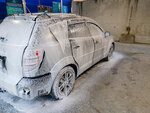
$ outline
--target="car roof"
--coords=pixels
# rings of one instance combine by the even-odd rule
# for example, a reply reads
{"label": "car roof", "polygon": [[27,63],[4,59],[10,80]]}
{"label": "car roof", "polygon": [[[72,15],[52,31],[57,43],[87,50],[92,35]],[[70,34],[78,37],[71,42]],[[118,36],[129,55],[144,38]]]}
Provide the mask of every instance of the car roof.
{"label": "car roof", "polygon": [[28,14],[23,14],[15,15],[17,14],[9,16],[5,19],[12,20],[10,19],[15,19],[22,20],[20,19],[24,20],[33,21],[39,21],[37,22],[48,20],[52,20],[58,22],[56,21],[60,21],[67,20],[71,25],[71,23],[75,23],[85,21],[93,22],[96,23],[94,20],[86,17],[81,16],[74,14],[57,13],[56,13],[26,13]]}

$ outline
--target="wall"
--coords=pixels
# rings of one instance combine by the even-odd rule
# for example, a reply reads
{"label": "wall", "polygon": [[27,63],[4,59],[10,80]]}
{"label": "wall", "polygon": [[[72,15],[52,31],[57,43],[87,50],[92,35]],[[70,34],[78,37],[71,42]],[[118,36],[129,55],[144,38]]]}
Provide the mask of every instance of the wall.
{"label": "wall", "polygon": [[109,31],[115,36],[115,40],[119,40],[119,38],[122,34],[126,34],[127,33],[126,29],[129,25],[131,29],[130,34],[136,35],[135,36],[135,42],[140,43],[149,43],[150,45],[150,0],[87,0],[87,1],[82,3],[82,7],[80,3],[74,3],[73,8],[73,12],[77,14],[79,14],[80,10],[81,7],[82,9],[82,15],[85,16],[95,19],[105,30]]}
{"label": "wall", "polygon": [[[30,11],[30,12],[35,13],[33,12],[38,12],[38,10],[39,0],[24,0],[26,1],[26,5]],[[6,0],[0,0],[0,20],[2,20],[7,16],[6,5]],[[40,4],[46,6],[51,6],[52,8],[52,2],[54,1],[59,2],[62,0],[40,0]],[[63,0],[63,5],[68,7],[68,13],[71,13],[71,0]]]}
{"label": "wall", "polygon": [[4,0],[0,0],[0,20],[1,20],[5,17],[7,12],[6,11],[6,5]]}

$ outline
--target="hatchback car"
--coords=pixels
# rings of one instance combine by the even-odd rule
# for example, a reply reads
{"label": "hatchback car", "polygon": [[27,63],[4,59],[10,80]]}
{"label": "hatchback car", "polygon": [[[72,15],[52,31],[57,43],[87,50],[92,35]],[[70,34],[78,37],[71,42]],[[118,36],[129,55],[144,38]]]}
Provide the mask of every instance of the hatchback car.
{"label": "hatchback car", "polygon": [[20,97],[24,99],[32,99],[39,96],[52,94],[56,99],[61,99],[69,95],[73,88],[76,78],[82,73],[96,63],[102,59],[109,60],[110,56],[111,56],[115,46],[113,37],[109,33],[104,31],[94,20],[88,18],[75,15],[71,14],[52,14],[36,13],[34,14],[17,15],[7,16],[4,20],[0,25],[0,88],[1,88],[16,96]]}

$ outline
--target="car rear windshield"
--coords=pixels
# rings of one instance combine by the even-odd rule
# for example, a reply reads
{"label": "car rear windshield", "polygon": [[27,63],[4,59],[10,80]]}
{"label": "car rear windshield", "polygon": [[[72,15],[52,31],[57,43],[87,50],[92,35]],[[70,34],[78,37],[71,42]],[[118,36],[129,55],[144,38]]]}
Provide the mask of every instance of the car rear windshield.
{"label": "car rear windshield", "polygon": [[7,20],[3,21],[0,25],[0,36],[2,40],[3,38],[3,42],[8,43],[6,44],[10,44],[14,45],[12,44],[22,45],[26,45],[28,43],[32,30],[34,25],[34,21],[19,20],[15,20],[15,19],[13,20]]}

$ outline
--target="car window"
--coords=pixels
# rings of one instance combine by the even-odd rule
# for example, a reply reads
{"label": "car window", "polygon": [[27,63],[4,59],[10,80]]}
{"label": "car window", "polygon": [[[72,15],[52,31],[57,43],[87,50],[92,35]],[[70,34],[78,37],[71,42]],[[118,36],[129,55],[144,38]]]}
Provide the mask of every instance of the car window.
{"label": "car window", "polygon": [[92,23],[87,23],[89,29],[92,36],[103,36],[104,34],[102,30],[96,25]]}
{"label": "car window", "polygon": [[69,33],[69,38],[73,38],[82,37],[89,37],[90,35],[89,31],[85,24],[86,23],[78,23],[80,24],[75,24],[69,25],[68,29]]}

